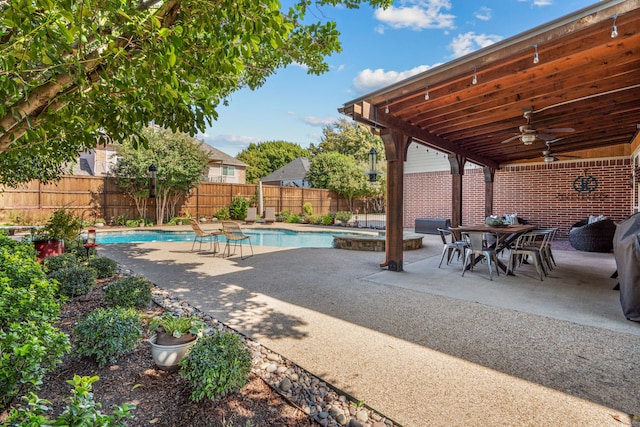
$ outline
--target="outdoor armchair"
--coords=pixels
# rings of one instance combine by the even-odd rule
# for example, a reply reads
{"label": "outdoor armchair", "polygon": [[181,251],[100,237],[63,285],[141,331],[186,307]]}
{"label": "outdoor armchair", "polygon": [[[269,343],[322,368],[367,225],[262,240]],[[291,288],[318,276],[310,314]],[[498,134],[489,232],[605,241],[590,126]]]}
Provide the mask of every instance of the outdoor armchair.
{"label": "outdoor armchair", "polygon": [[579,251],[598,252],[610,252],[613,248],[613,239],[616,228],[614,221],[610,219],[605,219],[588,224],[588,218],[573,224],[569,232],[569,241],[572,247]]}
{"label": "outdoor armchair", "polygon": [[193,229],[195,234],[193,243],[191,251],[193,251],[196,243],[198,240],[200,244],[199,250],[201,250],[202,244],[205,239],[208,239],[210,244],[210,250],[213,249],[214,253],[217,252],[219,244],[218,241],[218,236],[222,234],[222,232],[218,230],[216,231],[206,231],[202,230],[199,224],[194,218],[190,218],[189,221]]}
{"label": "outdoor armchair", "polygon": [[[224,233],[226,240],[226,244],[222,255],[226,254],[227,257],[231,256],[231,247],[233,244],[235,255],[236,248],[240,245],[240,251],[241,259],[244,259],[254,255],[251,242],[251,236],[244,233],[241,228],[240,225],[232,221],[222,221],[222,232]],[[248,243],[252,254],[244,258],[242,248],[244,243]]]}

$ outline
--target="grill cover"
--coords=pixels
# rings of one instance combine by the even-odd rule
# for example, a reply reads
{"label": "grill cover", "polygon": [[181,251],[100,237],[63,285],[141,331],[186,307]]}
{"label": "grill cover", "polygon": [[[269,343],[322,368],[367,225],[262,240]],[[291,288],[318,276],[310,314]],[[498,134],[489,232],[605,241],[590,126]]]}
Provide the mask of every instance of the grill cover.
{"label": "grill cover", "polygon": [[633,321],[640,321],[640,237],[640,213],[637,213],[618,224],[614,237],[614,251],[617,267],[620,290],[620,300],[623,312],[626,318]]}

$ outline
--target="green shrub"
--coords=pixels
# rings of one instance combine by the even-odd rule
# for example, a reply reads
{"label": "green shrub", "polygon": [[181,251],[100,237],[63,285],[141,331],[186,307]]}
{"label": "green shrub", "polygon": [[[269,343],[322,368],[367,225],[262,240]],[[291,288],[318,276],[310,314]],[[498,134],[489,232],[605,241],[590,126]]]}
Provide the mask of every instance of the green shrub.
{"label": "green shrub", "polygon": [[89,357],[95,356],[98,366],[104,366],[107,362],[115,363],[118,357],[133,351],[142,340],[142,321],[139,312],[131,308],[114,307],[107,309],[99,309],[92,312],[84,319],[77,323],[74,330],[76,338],[75,347],[77,352],[81,355]]}
{"label": "green shrub", "polygon": [[292,212],[290,210],[286,209],[280,212],[280,215],[284,217],[285,219],[292,215]]}
{"label": "green shrub", "polygon": [[109,258],[105,257],[93,257],[89,259],[87,265],[96,271],[96,276],[98,279],[102,279],[111,277],[115,275],[117,271],[117,263],[113,260]]}
{"label": "green shrub", "polygon": [[321,215],[310,215],[306,217],[306,222],[310,224],[317,225],[318,225],[322,224],[323,218],[323,216]]}
{"label": "green shrub", "polygon": [[84,246],[84,242],[82,236],[77,236],[73,241],[69,242],[65,242],[65,254],[70,254],[75,256],[80,262],[88,259],[88,255],[89,256],[97,254],[95,248],[90,248],[89,253]]}
{"label": "green shrub", "polygon": [[138,225],[140,222],[139,220],[135,219],[129,219],[131,220],[126,220],[125,226],[128,227],[138,227]]}
{"label": "green shrub", "polygon": [[239,195],[232,198],[231,204],[229,208],[230,218],[237,220],[243,220],[246,218],[249,205],[249,201],[241,195]]}
{"label": "green shrub", "polygon": [[152,283],[148,280],[144,278],[131,276],[116,280],[108,285],[105,291],[105,301],[109,306],[131,308],[140,308],[149,306],[152,300]]}
{"label": "green shrub", "polygon": [[66,268],[77,266],[79,265],[79,259],[72,253],[66,252],[56,256],[45,257],[42,261],[42,265],[44,266],[46,272],[51,272]]}
{"label": "green shrub", "polygon": [[60,302],[56,283],[48,280],[41,266],[37,261],[32,243],[15,241],[4,235],[0,235],[0,408],[4,408],[15,396],[29,391],[41,383],[42,379],[47,372],[53,370],[70,347],[68,337],[52,325],[59,319]]}
{"label": "green shrub", "polygon": [[303,204],[303,213],[306,215],[311,216],[313,215],[313,211],[312,204],[309,202],[307,202]]}
{"label": "green shrub", "polygon": [[53,420],[47,418],[45,413],[52,411],[51,402],[40,398],[35,394],[31,393],[23,398],[27,404],[16,409],[12,408],[6,425],[23,426],[41,426],[45,425],[72,426],[91,426],[114,427],[127,426],[123,419],[132,417],[130,411],[135,409],[135,405],[123,404],[114,408],[114,415],[105,415],[101,413],[102,404],[94,402],[92,390],[92,383],[98,380],[97,376],[90,377],[74,375],[73,379],[66,382],[74,387],[71,396],[64,401],[69,402],[60,416]]}
{"label": "green shrub", "polygon": [[127,215],[125,214],[121,214],[117,216],[112,220],[115,226],[122,226],[126,225],[127,219]]}
{"label": "green shrub", "polygon": [[302,219],[301,219],[300,215],[296,214],[293,214],[289,215],[285,221],[285,222],[290,223],[300,223]]}
{"label": "green shrub", "polygon": [[94,288],[96,284],[96,271],[88,266],[77,265],[53,271],[47,275],[49,278],[55,280],[59,283],[59,290],[61,295],[72,297],[86,294]]}
{"label": "green shrub", "polygon": [[219,220],[229,220],[230,218],[230,213],[228,208],[224,207],[220,209],[214,214],[214,217],[218,219]]}
{"label": "green shrub", "polygon": [[213,334],[200,339],[191,349],[187,357],[180,362],[180,376],[188,380],[192,390],[190,399],[197,402],[201,401],[205,397],[211,400],[216,400],[223,397],[229,393],[238,390],[247,383],[251,365],[251,354],[238,334],[227,332],[220,332],[216,330]]}
{"label": "green shrub", "polygon": [[325,225],[331,225],[333,224],[335,220],[334,215],[330,214],[324,214],[322,218],[322,224]]}
{"label": "green shrub", "polygon": [[346,223],[351,219],[352,215],[352,213],[347,211],[340,211],[335,214],[335,219],[341,222],[342,223]]}

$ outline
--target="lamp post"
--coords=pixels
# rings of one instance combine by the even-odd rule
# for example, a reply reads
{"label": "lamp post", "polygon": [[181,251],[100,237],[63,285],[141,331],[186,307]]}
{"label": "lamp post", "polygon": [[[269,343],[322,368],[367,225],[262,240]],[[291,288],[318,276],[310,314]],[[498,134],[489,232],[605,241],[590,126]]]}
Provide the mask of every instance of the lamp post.
{"label": "lamp post", "polygon": [[365,174],[369,176],[369,181],[372,182],[377,182],[377,177],[381,174],[377,171],[376,170],[377,156],[377,152],[373,146],[369,152],[369,171]]}
{"label": "lamp post", "polygon": [[157,182],[157,167],[153,164],[151,164],[148,169],[149,187],[149,197],[151,198],[155,198],[156,196]]}

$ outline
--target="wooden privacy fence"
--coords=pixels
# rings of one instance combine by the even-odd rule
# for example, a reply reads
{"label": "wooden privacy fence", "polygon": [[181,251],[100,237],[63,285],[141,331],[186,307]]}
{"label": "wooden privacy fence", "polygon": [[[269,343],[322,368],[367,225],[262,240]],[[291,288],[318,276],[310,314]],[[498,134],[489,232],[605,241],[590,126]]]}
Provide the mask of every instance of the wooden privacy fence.
{"label": "wooden privacy fence", "polygon": [[[139,214],[132,199],[121,192],[112,177],[66,176],[56,183],[44,184],[34,181],[16,188],[0,187],[0,221],[9,221],[25,224],[44,223],[55,209],[64,208],[71,210],[89,220],[100,218],[110,221],[119,216],[129,219],[139,218]],[[302,206],[307,202],[311,204],[315,214],[324,214],[348,209],[348,203],[330,190],[273,186],[263,185],[263,207],[275,207],[277,213],[287,209],[293,213],[303,213]],[[198,216],[212,217],[220,208],[229,207],[233,198],[240,195],[250,200],[257,201],[258,185],[202,182],[179,205],[176,212]],[[149,202],[146,218],[153,218],[155,205]]]}

